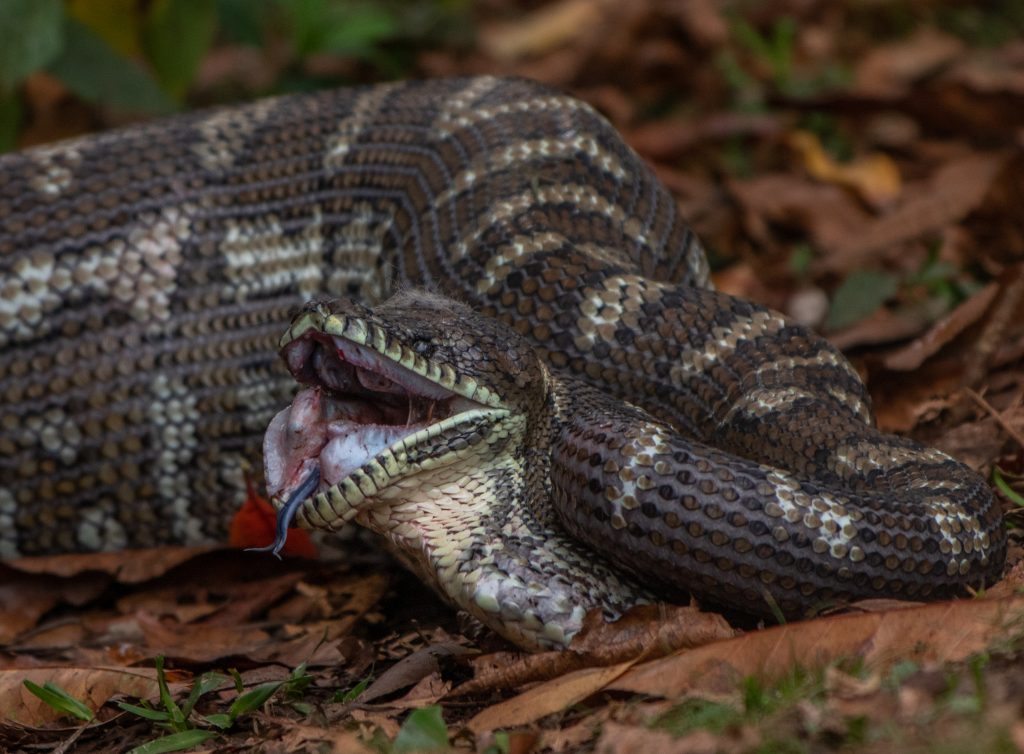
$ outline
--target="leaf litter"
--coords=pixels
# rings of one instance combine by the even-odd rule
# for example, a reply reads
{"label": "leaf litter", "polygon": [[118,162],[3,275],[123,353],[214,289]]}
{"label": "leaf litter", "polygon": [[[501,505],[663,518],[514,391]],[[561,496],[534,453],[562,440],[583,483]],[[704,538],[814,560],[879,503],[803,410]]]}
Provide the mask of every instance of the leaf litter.
{"label": "leaf litter", "polygon": [[[989,476],[998,467],[1010,531],[1010,562],[1005,580],[978,598],[925,607],[882,601],[780,627],[734,626],[696,606],[651,608],[610,626],[597,621],[567,652],[525,655],[452,613],[372,546],[357,538],[340,546],[341,559],[275,561],[219,549],[166,548],[150,552],[32,559],[0,566],[0,748],[52,746],[85,752],[152,741],[161,731],[114,706],[117,700],[160,702],[154,657],[166,656],[169,693],[181,703],[206,671],[237,671],[242,688],[287,681],[296,668],[309,668],[310,684],[281,691],[206,746],[281,747],[290,751],[402,751],[419,745],[492,752],[629,751],[930,751],[1024,751],[1020,682],[1022,518],[1012,498],[1024,491],[1024,301],[1024,183],[1024,44],[1006,31],[1019,22],[974,3],[901,1],[905,16],[851,2],[761,3],[755,10],[717,1],[482,3],[473,12],[473,41],[415,49],[407,75],[510,74],[536,77],[588,99],[609,117],[674,193],[710,252],[718,285],[824,327],[869,382],[880,426],[938,446]],[[278,30],[269,30],[266,51],[229,42],[213,45],[192,86],[195,102],[209,101],[226,85],[253,97],[291,70],[319,76],[328,70],[365,80],[367,71],[341,55],[289,62]],[[101,122],[105,114],[74,99],[53,76],[32,74],[23,88],[32,117],[27,140],[38,142]],[[60,726],[57,712],[25,689],[24,681],[54,684],[98,713],[94,722]],[[199,700],[201,715],[223,714],[241,692],[229,685]]]}

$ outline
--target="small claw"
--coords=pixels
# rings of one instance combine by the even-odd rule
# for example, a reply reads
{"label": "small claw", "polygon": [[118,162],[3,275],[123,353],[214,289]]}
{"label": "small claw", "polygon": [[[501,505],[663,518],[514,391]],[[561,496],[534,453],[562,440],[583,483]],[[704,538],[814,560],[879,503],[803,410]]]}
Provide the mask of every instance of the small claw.
{"label": "small claw", "polygon": [[285,545],[287,539],[288,529],[298,509],[304,501],[314,494],[319,484],[320,478],[319,468],[315,468],[292,494],[284,505],[277,511],[275,540],[269,545],[256,548],[246,548],[246,551],[259,552],[270,552],[280,560],[280,552]]}

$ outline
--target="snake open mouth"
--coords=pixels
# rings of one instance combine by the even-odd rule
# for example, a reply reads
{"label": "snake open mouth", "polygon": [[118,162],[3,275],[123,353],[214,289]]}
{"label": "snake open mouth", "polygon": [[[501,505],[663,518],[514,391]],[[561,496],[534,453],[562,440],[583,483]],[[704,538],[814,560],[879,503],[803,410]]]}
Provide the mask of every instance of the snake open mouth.
{"label": "snake open mouth", "polygon": [[278,517],[278,541],[267,550],[283,544],[283,533],[302,501],[339,483],[360,468],[422,430],[468,411],[489,408],[480,403],[462,396],[370,348],[348,339],[310,329],[283,347],[282,354],[291,373],[304,387],[289,407],[278,413],[269,425],[263,442],[266,483],[270,497],[287,500]]}

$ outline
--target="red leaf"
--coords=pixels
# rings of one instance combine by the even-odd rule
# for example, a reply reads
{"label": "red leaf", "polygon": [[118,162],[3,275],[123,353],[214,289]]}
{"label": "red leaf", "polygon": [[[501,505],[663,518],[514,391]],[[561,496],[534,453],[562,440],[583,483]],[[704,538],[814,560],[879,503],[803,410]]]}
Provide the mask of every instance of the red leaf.
{"label": "red leaf", "polygon": [[[277,514],[273,507],[258,493],[253,485],[247,479],[247,497],[245,502],[232,519],[229,532],[229,545],[238,548],[263,547],[274,541]],[[285,546],[280,553],[286,557],[302,557],[314,559],[318,556],[317,550],[308,533],[300,529],[290,528]]]}

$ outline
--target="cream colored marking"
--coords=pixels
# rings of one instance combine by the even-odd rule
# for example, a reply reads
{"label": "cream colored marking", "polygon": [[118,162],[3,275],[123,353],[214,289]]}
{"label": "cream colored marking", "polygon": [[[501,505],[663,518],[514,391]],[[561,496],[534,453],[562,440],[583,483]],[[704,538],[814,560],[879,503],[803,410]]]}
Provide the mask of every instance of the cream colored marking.
{"label": "cream colored marking", "polygon": [[61,144],[34,148],[29,154],[38,167],[38,172],[30,179],[29,184],[37,191],[50,197],[56,197],[69,189],[72,183],[72,170],[80,164],[82,159],[77,142],[70,145]]}
{"label": "cream colored marking", "polygon": [[575,158],[580,154],[585,154],[606,173],[620,181],[626,181],[627,173],[614,154],[602,149],[592,135],[578,134],[571,138],[557,141],[550,139],[524,140],[492,152],[486,152],[477,160],[454,177],[449,188],[440,194],[435,201],[435,206],[439,211],[456,199],[479,178],[487,179],[495,172],[542,160]]}
{"label": "cream colored marking", "polygon": [[[530,98],[488,107],[469,109],[462,107],[451,107],[444,110],[434,124],[435,128],[446,135],[458,130],[474,126],[479,123],[491,121],[507,114],[524,113],[535,113],[546,110],[557,110],[564,113],[578,111],[587,113],[604,121],[593,108],[585,103],[565,96],[553,95]],[[463,99],[468,105],[473,100]]]}
{"label": "cream colored marking", "polygon": [[[522,235],[513,236],[510,242],[496,247],[486,261],[484,274],[477,280],[477,293],[484,294],[496,283],[504,279],[512,270],[512,265],[517,261],[532,254],[543,251],[553,251],[569,246],[569,241],[561,234],[553,231],[534,234],[530,236]],[[601,247],[594,244],[575,244],[575,248],[584,254],[610,264],[629,264],[630,260],[618,249]]]}
{"label": "cream colored marking", "polygon": [[350,113],[339,122],[333,139],[328,144],[324,159],[324,169],[331,173],[341,167],[354,142],[367,127],[373,125],[373,118],[378,112],[383,101],[397,88],[401,86],[400,82],[392,82],[376,86],[361,93],[355,100]]}
{"label": "cream colored marking", "polygon": [[382,299],[386,289],[380,260],[385,241],[394,222],[393,214],[377,211],[369,202],[361,202],[353,205],[350,218],[342,227],[331,234],[333,248],[328,265],[329,272],[325,284],[326,291],[338,295],[350,295],[353,290],[358,291],[358,299],[371,304]]}
{"label": "cream colored marking", "polygon": [[750,339],[777,332],[785,326],[786,322],[782,317],[766,311],[756,311],[749,320],[735,320],[732,329],[726,331],[717,326],[712,332],[712,338],[705,342],[703,351],[691,350],[684,352],[683,356],[670,368],[670,378],[675,385],[682,385],[689,381],[690,377],[704,375],[721,359],[731,355],[740,341]]}
{"label": "cream colored marking", "polygon": [[179,541],[203,541],[200,518],[189,511],[194,494],[189,483],[190,475],[198,446],[196,431],[200,416],[196,397],[190,392],[182,379],[159,374],[154,377],[150,390],[151,400],[147,407],[147,417],[159,455],[151,473],[160,497],[171,514],[171,525],[174,538]]}
{"label": "cream colored marking", "polygon": [[470,111],[473,105],[482,97],[494,90],[501,83],[501,79],[493,76],[482,76],[470,80],[467,85],[456,93],[449,96],[438,110],[438,118],[443,119],[452,113]]}
{"label": "cream colored marking", "polygon": [[270,214],[263,218],[247,221],[229,221],[227,231],[218,248],[226,262],[226,274],[231,283],[229,287],[235,300],[242,302],[269,292],[297,289],[304,296],[311,296],[321,290],[324,268],[322,257],[324,243],[320,207],[313,206],[311,219],[299,234],[286,235],[277,215]]}
{"label": "cream colored marking", "polygon": [[69,299],[110,299],[139,322],[160,322],[169,319],[171,298],[177,286],[177,276],[182,266],[182,246],[191,233],[190,218],[194,208],[189,205],[164,207],[159,213],[147,213],[137,218],[128,231],[127,239],[115,239],[102,246],[90,246],[79,255],[63,255],[58,262],[50,251],[41,249],[18,256],[8,273],[0,276],[0,349],[13,341],[24,341],[46,335],[51,327],[47,314],[57,310]]}
{"label": "cream colored marking", "polygon": [[238,160],[246,156],[245,140],[265,121],[267,117],[279,104],[279,98],[259,100],[242,110],[227,108],[215,111],[198,124],[198,129],[203,138],[192,145],[191,149],[204,168],[213,172],[220,172],[231,168]]}
{"label": "cream colored marking", "polygon": [[[822,367],[822,365],[840,369],[859,383],[860,378],[848,361],[837,353],[822,349],[811,356],[787,357],[764,363],[757,368],[756,373],[757,381],[761,382],[766,374],[782,371],[790,372],[795,369],[809,367],[813,369]],[[869,407],[857,396],[832,384],[827,389],[829,395],[843,405],[847,406],[858,417],[867,423],[871,423],[871,415]]]}
{"label": "cream colored marking", "polygon": [[[857,511],[849,507],[849,500],[825,495],[813,497],[802,492],[798,483],[779,472],[771,471],[766,480],[775,487],[775,502],[783,516],[790,522],[802,522],[821,541],[822,552],[828,551],[835,557],[837,552],[843,553],[841,559],[849,558],[849,544],[856,536],[856,524],[864,517]],[[815,522],[817,526],[808,526],[807,522]]]}
{"label": "cream colored marking", "polygon": [[[593,187],[577,184],[567,184],[560,186],[540,186],[497,202],[491,206],[490,211],[483,214],[469,232],[453,245],[450,255],[450,261],[456,262],[466,257],[487,230],[521,214],[530,208],[547,204],[571,203],[585,210],[602,214],[619,224],[624,225],[627,215],[621,206],[611,203]],[[638,245],[647,244],[647,238],[641,233],[632,238]]]}
{"label": "cream colored marking", "polygon": [[18,541],[18,531],[15,523],[18,512],[18,505],[11,491],[5,487],[0,487],[0,560],[12,559],[21,556],[17,545]]}
{"label": "cream colored marking", "polygon": [[126,531],[121,523],[115,519],[111,511],[96,508],[81,510],[76,533],[77,541],[86,550],[99,551],[125,549],[129,541]]}

